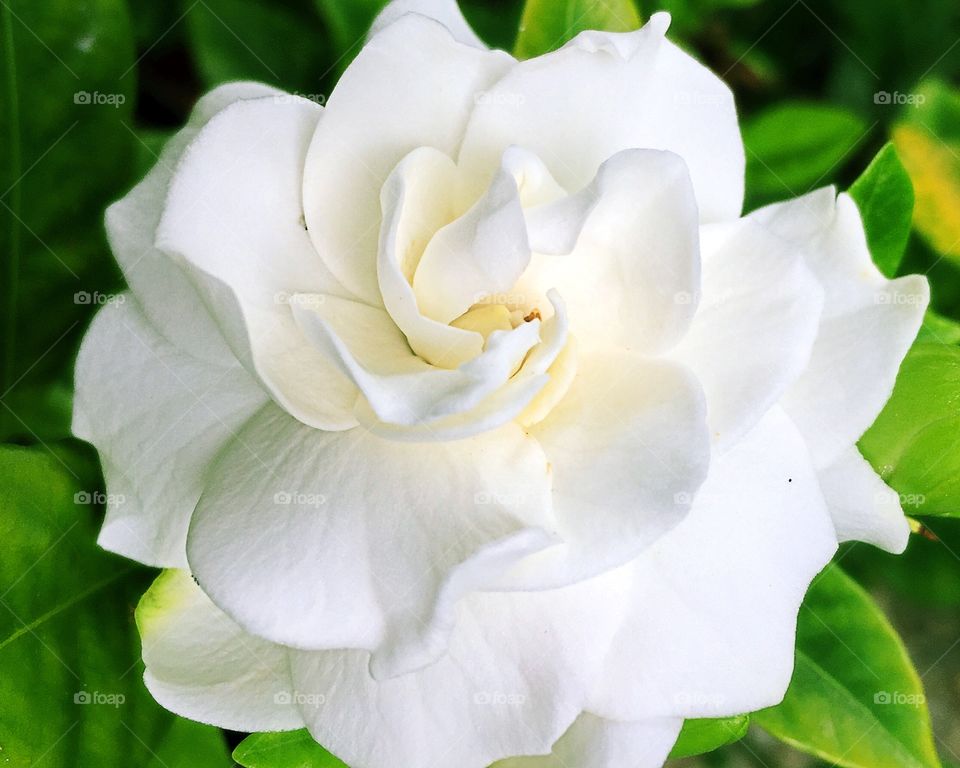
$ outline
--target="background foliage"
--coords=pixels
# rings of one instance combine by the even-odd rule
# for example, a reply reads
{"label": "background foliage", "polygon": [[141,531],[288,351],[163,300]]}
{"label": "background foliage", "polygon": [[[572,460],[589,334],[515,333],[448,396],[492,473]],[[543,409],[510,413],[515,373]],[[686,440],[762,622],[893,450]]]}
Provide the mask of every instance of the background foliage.
{"label": "background foliage", "polygon": [[[342,766],[300,734],[252,736],[230,753],[243,737],[178,720],[156,707],[143,688],[132,608],[152,574],[93,547],[104,492],[95,454],[69,435],[72,368],[80,338],[96,309],[123,288],[106,246],[101,211],[137,181],[201,92],[222,81],[251,77],[322,101],[357,50],[381,0],[0,0],[0,394],[0,702],[0,762],[7,766],[230,766],[235,760],[251,768]],[[561,0],[464,0],[465,12],[487,42],[529,56],[557,47],[582,28],[629,29],[660,8],[673,12],[672,36],[724,77],[737,93],[747,148],[748,209],[830,183],[851,189],[863,213],[874,258],[887,275],[921,271],[932,280],[934,307],[898,381],[894,398],[860,445],[864,453],[899,492],[920,533],[900,559],[859,544],[843,548],[835,563],[814,584],[800,616],[797,671],[784,705],[749,717],[688,722],[674,754],[677,766],[853,766],[860,768],[960,766],[960,408],[960,110],[960,6],[953,0],[877,0],[869,5],[810,0]]]}

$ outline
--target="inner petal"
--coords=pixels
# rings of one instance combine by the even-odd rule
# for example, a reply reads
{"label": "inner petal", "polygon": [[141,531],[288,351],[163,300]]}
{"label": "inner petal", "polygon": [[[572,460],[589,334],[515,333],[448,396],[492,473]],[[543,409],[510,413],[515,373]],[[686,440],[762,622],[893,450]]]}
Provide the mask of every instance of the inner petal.
{"label": "inner petal", "polygon": [[469,211],[437,232],[427,246],[414,275],[413,286],[418,305],[425,315],[440,322],[449,323],[464,313],[474,304],[493,293],[509,291],[526,268],[530,259],[530,250],[523,211],[520,202],[517,180],[510,170],[501,168],[486,193]]}

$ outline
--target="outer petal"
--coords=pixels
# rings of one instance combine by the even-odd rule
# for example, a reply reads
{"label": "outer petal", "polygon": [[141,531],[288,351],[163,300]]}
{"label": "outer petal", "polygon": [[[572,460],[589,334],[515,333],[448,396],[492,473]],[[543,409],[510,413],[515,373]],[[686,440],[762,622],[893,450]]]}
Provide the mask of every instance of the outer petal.
{"label": "outer petal", "polygon": [[577,190],[590,182],[602,161],[627,148],[669,149],[684,158],[689,166],[703,222],[738,217],[743,202],[744,156],[732,94],[722,81],[663,37],[669,18],[664,14],[655,14],[643,29],[627,34],[584,32],[560,50],[519,64],[481,99],[470,121],[459,160],[461,166],[479,179],[474,198],[490,176],[502,151],[511,144],[521,145],[543,158],[562,187]]}
{"label": "outer petal", "polygon": [[552,521],[546,461],[535,443],[513,426],[455,443],[411,445],[386,441],[361,430],[329,434],[309,429],[268,405],[222,455],[209,480],[192,521],[187,549],[190,563],[204,590],[246,629],[262,637],[300,648],[363,648],[376,652],[372,668],[377,675],[393,674],[431,662],[444,647],[458,597],[493,582],[513,561],[549,543]]}
{"label": "outer petal", "polygon": [[496,760],[516,755],[546,754],[575,720],[602,663],[604,650],[616,625],[616,613],[609,610],[608,600],[615,602],[623,586],[617,578],[604,581],[606,600],[600,600],[595,586],[582,584],[566,589],[561,597],[549,592],[520,595],[475,594],[463,603],[447,654],[433,665],[413,673],[382,681],[370,679],[365,654],[357,652],[297,653],[291,663],[297,689],[322,692],[324,704],[302,708],[312,734],[349,765],[359,768],[389,768],[393,766],[454,766],[458,768],[485,768]]}
{"label": "outer petal", "polygon": [[356,424],[351,415],[357,390],[300,335],[286,298],[295,292],[342,293],[343,289],[332,278],[313,249],[302,220],[301,187],[304,155],[322,109],[306,99],[284,96],[240,102],[220,112],[198,135],[186,152],[172,181],[164,213],[157,231],[157,247],[177,257],[211,309],[237,356],[255,371],[280,404],[302,421],[324,429],[344,429]]}
{"label": "outer petal", "polygon": [[310,148],[304,180],[304,202],[309,233],[324,261],[346,287],[368,302],[378,303],[376,260],[380,212],[378,202],[381,188],[392,168],[415,147],[430,146],[455,157],[475,97],[501,76],[514,60],[505,53],[483,51],[457,42],[443,25],[422,16],[408,13],[375,35],[358,55],[334,89]]}
{"label": "outer petal", "polygon": [[686,520],[626,567],[635,590],[627,599],[628,614],[607,656],[605,677],[589,707],[594,713],[615,719],[640,719],[659,716],[715,717],[748,712],[780,702],[792,673],[796,616],[806,588],[836,550],[836,538],[804,440],[779,408],[773,409],[739,444],[715,460]]}
{"label": "outer petal", "polygon": [[899,554],[905,550],[910,532],[908,522],[902,511],[899,495],[882,480],[855,447],[851,447],[835,461],[820,471],[820,482],[840,541],[858,540],[871,543],[888,551]]}
{"label": "outer petal", "polygon": [[75,370],[76,388],[73,422],[73,434],[94,444],[100,455],[108,493],[107,516],[97,542],[105,548],[150,565],[173,567],[185,565],[185,543],[189,520],[203,487],[207,470],[217,453],[267,400],[267,396],[236,361],[229,365],[207,363],[177,350],[151,327],[131,295],[123,295],[121,303],[109,303],[97,315],[82,344]]}
{"label": "outer petal", "polygon": [[[147,685],[161,703],[176,713],[226,727],[251,729],[288,729],[306,723],[317,740],[355,768],[390,768],[394,766],[455,766],[459,768],[485,768],[496,760],[519,754],[546,754],[576,719],[591,683],[601,669],[604,649],[616,627],[616,614],[597,598],[599,588],[610,601],[617,602],[626,586],[622,577],[566,588],[560,600],[556,594],[498,595],[474,594],[462,602],[447,654],[425,669],[385,680],[374,680],[369,673],[369,654],[362,651],[298,651],[271,644],[246,633],[210,601],[184,571],[163,573],[138,608],[138,624],[144,640]],[[289,714],[289,700],[300,707],[303,721]]]}
{"label": "outer petal", "polygon": [[824,293],[796,246],[776,236],[747,218],[712,232],[709,226],[702,239],[704,259],[701,302],[688,333],[670,354],[691,367],[705,389],[712,442],[720,449],[733,444],[754,426],[800,377],[807,365],[818,333]]}
{"label": "outer petal", "polygon": [[628,150],[615,155],[601,166],[594,181],[577,194],[528,210],[527,221],[532,249],[540,254],[515,289],[518,293],[535,295],[554,287],[568,303],[573,333],[587,345],[595,347],[609,345],[637,350],[661,350],[669,347],[683,335],[696,308],[699,295],[700,263],[696,201],[684,161],[671,153],[647,150]]}
{"label": "outer petal", "polygon": [[554,586],[592,575],[628,561],[680,522],[688,511],[690,500],[706,475],[709,458],[709,442],[702,391],[694,378],[681,366],[624,353],[583,355],[571,388],[547,418],[531,429],[550,461],[554,479],[553,497],[560,537],[564,543],[526,559],[504,583],[509,588]]}
{"label": "outer petal", "polygon": [[554,746],[551,754],[546,756],[512,758],[497,763],[492,768],[596,768],[661,768],[678,736],[684,720],[677,718],[656,718],[635,722],[619,722],[605,719],[584,712]]}
{"label": "outer petal", "polygon": [[127,282],[150,321],[167,340],[196,357],[229,365],[234,358],[215,321],[210,316],[191,283],[169,257],[154,247],[155,234],[165,202],[171,177],[185,149],[207,122],[216,114],[238,100],[281,95],[281,91],[256,83],[239,82],[219,86],[198,101],[186,125],[167,143],[154,166],[144,179],[123,198],[109,207],[105,217],[106,230],[112,251],[122,269]]}
{"label": "outer petal", "polygon": [[303,728],[303,720],[295,703],[287,649],[247,634],[215,606],[196,585],[187,571],[171,570],[161,574],[140,601],[136,613],[137,625],[141,636],[146,685],[156,700],[171,711],[194,720],[238,731],[271,731]]}
{"label": "outer petal", "polygon": [[485,50],[487,47],[472,29],[464,17],[456,0],[392,0],[375,19],[370,32],[371,37],[375,35],[408,13],[415,13],[435,20],[444,25],[458,42]]}
{"label": "outer petal", "polygon": [[807,370],[782,401],[788,412],[806,438],[817,466],[822,468],[834,462],[855,443],[874,420],[890,396],[901,361],[914,340],[930,298],[926,278],[914,275],[887,281],[871,261],[860,217],[853,200],[843,193],[834,201],[834,191],[829,187],[793,201],[764,208],[749,217],[803,250],[808,264],[822,284],[826,296],[820,330]]}

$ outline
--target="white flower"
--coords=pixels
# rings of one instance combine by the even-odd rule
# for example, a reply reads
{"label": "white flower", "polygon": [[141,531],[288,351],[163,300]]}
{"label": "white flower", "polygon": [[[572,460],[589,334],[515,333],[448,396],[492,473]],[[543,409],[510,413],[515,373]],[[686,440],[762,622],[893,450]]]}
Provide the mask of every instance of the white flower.
{"label": "white flower", "polygon": [[887,281],[872,265],[857,209],[829,188],[741,218],[744,158],[732,96],[722,82],[664,38],[665,15],[631,34],[584,33],[556,53],[521,63],[481,45],[450,1],[424,0],[390,5],[325,107],[254,84],[225,85],[204,98],[144,181],[107,212],[110,241],[130,286],[129,300],[104,306],[87,336],[78,363],[75,432],[98,447],[111,497],[101,545],[168,571],[150,590],[139,611],[148,686],[161,704],[187,717],[243,731],[307,728],[353,768],[481,768],[502,758],[554,753],[545,766],[660,766],[684,718],[732,715],[777,703],[791,676],[796,613],[806,587],[842,540],[857,538],[898,552],[908,536],[898,500],[858,454],[855,443],[885,403],[927,303],[927,285],[919,276]]}

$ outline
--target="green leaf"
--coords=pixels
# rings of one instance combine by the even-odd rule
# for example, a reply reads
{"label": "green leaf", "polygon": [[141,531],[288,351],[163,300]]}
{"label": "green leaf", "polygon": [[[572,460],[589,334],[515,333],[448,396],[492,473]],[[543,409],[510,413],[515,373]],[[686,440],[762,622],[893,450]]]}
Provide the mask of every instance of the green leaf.
{"label": "green leaf", "polygon": [[932,310],[928,310],[925,315],[924,320],[917,338],[918,342],[938,343],[951,345],[960,344],[960,324],[956,321],[938,314]]}
{"label": "green leaf", "polygon": [[874,423],[859,442],[860,450],[889,485],[901,494],[901,503],[908,514],[960,517],[960,383],[960,348],[943,344],[916,343],[907,355],[901,367],[892,396]]}
{"label": "green leaf", "polygon": [[296,731],[279,733],[260,733],[249,736],[237,746],[233,753],[233,759],[246,768],[346,768],[345,764],[324,749],[314,741],[306,729]]}
{"label": "green leaf", "polygon": [[341,0],[315,0],[316,5],[328,27],[335,49],[336,58],[352,59],[365,40],[374,19],[386,4],[388,0],[352,0],[348,3]]}
{"label": "green leaf", "polygon": [[0,451],[0,535],[5,545],[0,565],[0,700],[4,705],[0,723],[0,743],[4,768],[47,766],[78,768],[127,765],[154,768],[227,768],[231,763],[220,731],[176,718],[157,706],[142,684],[138,638],[133,628],[132,609],[150,574],[98,549],[94,543],[100,509],[94,504],[96,488],[89,478],[93,473],[68,450],[51,456],[34,449],[1,446]]}
{"label": "green leaf", "polygon": [[868,594],[835,566],[829,566],[812,585],[800,613],[797,634],[797,653],[794,675],[784,700],[780,705],[754,714],[753,721],[781,740],[835,765],[851,768],[937,768],[940,764],[934,747],[929,714],[920,680],[898,635]]}
{"label": "green leaf", "polygon": [[0,439],[48,437],[67,431],[60,411],[33,420],[9,402],[20,392],[36,393],[56,384],[70,384],[73,351],[96,304],[75,302],[77,293],[104,295],[116,291],[120,280],[103,236],[103,209],[130,184],[133,151],[130,130],[136,81],[131,31],[124,0],[91,0],[87,2],[10,0],[0,3],[0,182],[0,290],[4,309],[0,337],[4,360],[3,405],[0,409]]}
{"label": "green leaf", "polygon": [[958,564],[954,552],[960,552],[960,525],[937,518],[924,518],[920,521],[935,536],[936,540],[920,535],[911,535],[906,551],[901,555],[892,555],[876,548],[853,543],[845,545],[841,553],[845,570],[871,591],[884,590],[895,601],[900,627],[913,627],[915,634],[906,636],[907,645],[918,648],[929,647],[929,640],[921,620],[939,621],[931,612],[939,609],[950,624],[943,624],[946,631],[952,624],[954,634],[960,634],[960,581],[957,577]]}
{"label": "green leaf", "polygon": [[884,275],[894,277],[902,260],[911,229],[914,195],[912,183],[898,156],[894,144],[886,143],[864,172],[848,190],[858,207],[863,221],[869,247],[873,260]]}
{"label": "green leaf", "polygon": [[232,80],[249,79],[265,82],[321,101],[323,96],[319,79],[328,67],[324,30],[310,0],[280,0],[276,2],[265,0],[205,0],[199,3],[183,0],[189,39],[204,83],[209,87]]}
{"label": "green leaf", "polygon": [[741,715],[737,717],[709,719],[690,719],[685,721],[676,743],[670,753],[669,758],[683,758],[707,753],[743,738],[748,729],[750,721],[749,715]]}
{"label": "green leaf", "polygon": [[606,0],[599,2],[592,0],[526,0],[514,52],[519,59],[531,58],[557,49],[585,30],[598,30],[614,32],[624,32],[638,29],[641,24],[640,14],[633,0]]}
{"label": "green leaf", "polygon": [[747,160],[746,183],[748,208],[782,199],[798,196],[814,188],[830,183],[868,133],[866,123],[856,114],[840,107],[802,102],[793,102],[775,106],[744,122],[742,127]]}

